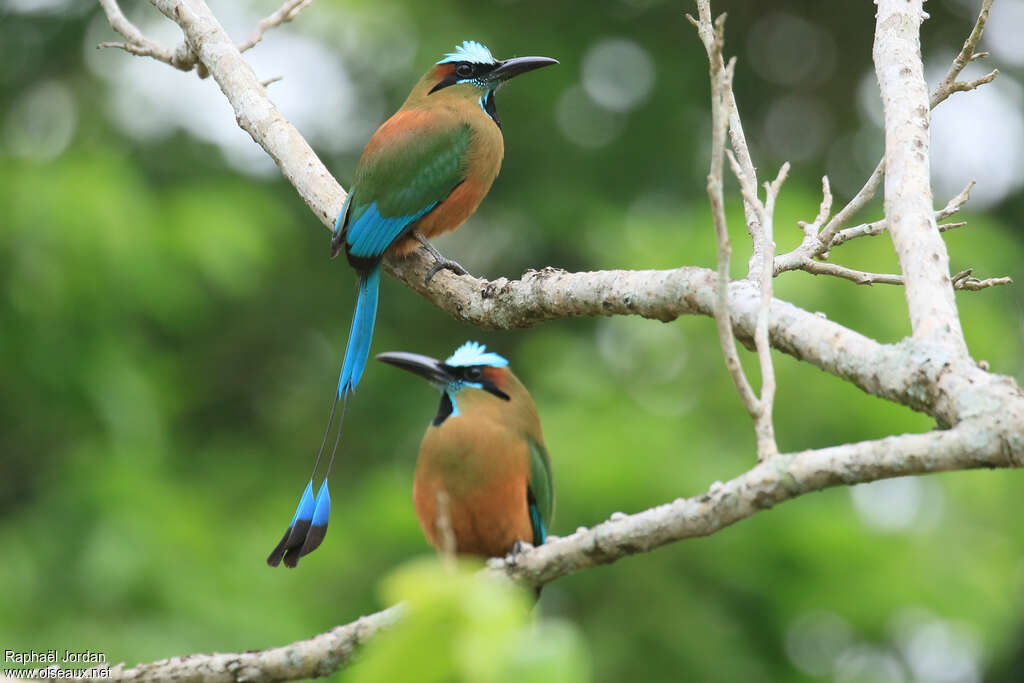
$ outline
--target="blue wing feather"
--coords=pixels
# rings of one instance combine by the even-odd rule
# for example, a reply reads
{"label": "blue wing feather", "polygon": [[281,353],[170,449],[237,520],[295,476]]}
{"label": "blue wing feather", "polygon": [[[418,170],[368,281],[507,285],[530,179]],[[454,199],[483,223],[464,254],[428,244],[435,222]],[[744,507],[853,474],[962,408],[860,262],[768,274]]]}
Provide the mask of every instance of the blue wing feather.
{"label": "blue wing feather", "polygon": [[346,234],[346,239],[349,254],[359,258],[379,258],[410,224],[418,220],[438,204],[435,200],[419,211],[410,215],[394,217],[385,217],[381,215],[376,200],[363,210],[359,216],[351,218]]}

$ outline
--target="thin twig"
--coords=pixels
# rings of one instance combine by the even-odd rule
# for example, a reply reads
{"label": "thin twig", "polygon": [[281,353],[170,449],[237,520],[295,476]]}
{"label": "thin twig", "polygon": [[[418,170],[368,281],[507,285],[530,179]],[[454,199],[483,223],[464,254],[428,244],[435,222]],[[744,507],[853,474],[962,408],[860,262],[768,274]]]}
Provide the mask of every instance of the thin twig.
{"label": "thin twig", "polygon": [[830,216],[833,200],[833,196],[831,192],[830,183],[827,175],[822,177],[822,200],[819,206],[819,211],[815,219],[811,225],[815,228],[815,232],[823,226]]}
{"label": "thin twig", "polygon": [[858,284],[866,285],[879,284],[903,285],[903,277],[898,274],[875,273],[860,271],[833,263],[808,260],[800,265],[799,269],[815,275],[829,275],[849,280]]}
{"label": "thin twig", "polygon": [[818,238],[821,245],[829,245],[833,235],[855,215],[869,202],[873,199],[877,190],[880,186],[885,173],[885,161],[883,157],[878,163],[866,182],[853,198],[826,224]]}
{"label": "thin twig", "polygon": [[[856,226],[842,230],[834,235],[829,246],[829,251],[833,248],[858,237],[878,235],[886,231],[888,222],[884,218],[877,221]],[[969,199],[971,189],[975,186],[975,181],[971,180],[960,193],[950,199],[943,208],[935,212],[935,220],[940,221],[958,212],[966,203]],[[966,221],[937,226],[941,232],[966,225]]]}
{"label": "thin twig", "polygon": [[195,67],[197,62],[195,54],[189,49],[187,43],[183,42],[175,49],[169,49],[146,37],[123,13],[116,0],[97,0],[107,16],[109,24],[114,30],[125,38],[127,42],[100,42],[98,48],[113,48],[120,49],[135,55],[151,57],[182,71],[189,71]]}
{"label": "thin twig", "polygon": [[[858,225],[843,239],[836,239],[842,229],[875,195],[885,173],[885,161],[883,157],[860,190],[825,226],[817,236],[806,234],[801,244],[793,251],[778,257],[775,262],[775,274],[801,268],[812,258],[827,258],[831,248],[852,238],[879,233],[875,232],[861,232]],[[930,108],[934,108],[955,92],[971,90],[994,79],[999,74],[997,69],[979,78],[966,82],[955,81],[968,63],[988,56],[987,52],[973,52],[982,36],[993,0],[984,0],[974,26],[943,80],[929,98]],[[867,225],[878,227],[879,221]],[[882,224],[881,230],[887,226]]]}
{"label": "thin twig", "polygon": [[773,291],[773,261],[775,252],[774,231],[774,210],[779,191],[788,174],[790,164],[786,161],[773,182],[765,183],[766,199],[760,214],[761,220],[761,231],[755,238],[755,256],[760,255],[762,260],[759,276],[760,297],[757,324],[755,330],[755,348],[759,361],[761,376],[760,413],[755,421],[759,462],[763,462],[777,455],[778,451],[773,422],[773,408],[776,389],[776,381],[768,333],[768,321]]}
{"label": "thin twig", "polygon": [[930,107],[934,108],[955,92],[971,90],[982,84],[990,82],[998,75],[998,70],[994,70],[986,75],[967,83],[955,81],[968,63],[988,56],[987,52],[975,53],[975,49],[980,41],[994,0],[983,0],[982,5],[974,26],[965,41],[961,49],[952,62],[946,74],[930,98]]}
{"label": "thin twig", "polygon": [[[197,57],[186,42],[182,42],[176,49],[170,49],[146,37],[138,27],[128,20],[120,8],[117,0],[97,0],[108,17],[108,22],[114,30],[125,38],[125,42],[104,41],[98,44],[97,48],[113,48],[120,49],[134,55],[150,57],[183,71],[191,71],[194,67],[201,78],[205,78],[208,74],[204,65],[198,61]],[[261,20],[248,39],[239,46],[239,51],[243,52],[253,47],[261,41],[264,34],[270,29],[292,20],[314,0],[288,0],[277,11]],[[279,77],[265,82],[264,86],[276,81]]]}
{"label": "thin twig", "polygon": [[[723,94],[728,111],[728,130],[732,149],[737,157],[744,176],[752,187],[757,187],[756,171],[750,155],[734,93],[731,87]],[[714,60],[716,69],[724,69],[724,58],[721,49],[715,50],[715,28],[720,21],[724,24],[726,13],[723,14],[713,23],[709,0],[696,0],[699,19],[694,19],[690,14],[685,15],[689,22],[694,25],[706,51],[710,63]],[[752,238],[757,228],[758,219],[755,207],[745,200],[744,205],[745,220],[748,232]],[[748,269],[748,276],[755,280],[759,277],[755,271],[758,267],[757,260],[752,253]]]}
{"label": "thin twig", "polygon": [[761,408],[739,360],[729,309],[729,296],[731,247],[725,215],[723,191],[723,160],[726,134],[729,120],[728,104],[725,92],[730,89],[735,60],[731,60],[723,68],[722,61],[714,56],[720,55],[724,42],[723,26],[726,15],[719,15],[712,27],[702,19],[697,32],[711,32],[709,68],[711,86],[712,132],[712,147],[707,187],[714,223],[717,246],[717,277],[715,317],[720,342],[727,367],[746,410],[755,419],[761,413]]}
{"label": "thin twig", "polygon": [[1004,277],[981,279],[972,276],[973,269],[969,268],[957,273],[952,278],[954,289],[972,291],[977,291],[991,287],[996,286],[1012,284],[1013,280],[1009,277]]}
{"label": "thin twig", "polygon": [[[709,4],[704,0],[698,0],[700,21],[688,16],[707,48],[711,83],[713,133],[711,166],[708,179],[708,191],[713,213],[718,247],[718,302],[716,313],[720,341],[727,366],[746,409],[754,421],[759,461],[766,460],[778,454],[772,419],[773,403],[776,385],[767,328],[767,323],[772,296],[772,264],[775,250],[772,221],[775,199],[788,171],[788,164],[784,165],[775,181],[766,185],[767,205],[758,198],[752,164],[747,170],[737,156],[749,162],[750,157],[735,108],[732,84],[735,62],[733,57],[723,68],[724,13],[711,26]],[[726,223],[722,190],[722,152],[727,155],[734,174],[739,181],[753,247],[747,279],[758,283],[760,293],[754,344],[759,361],[762,379],[760,397],[756,396],[740,364],[728,310],[729,263],[731,252]],[[726,129],[733,131],[732,143],[737,152],[724,150]]]}
{"label": "thin twig", "polygon": [[313,0],[287,0],[278,10],[261,20],[248,39],[238,46],[239,52],[243,53],[252,48],[260,42],[267,31],[284,23],[290,22],[305,8],[312,4]]}

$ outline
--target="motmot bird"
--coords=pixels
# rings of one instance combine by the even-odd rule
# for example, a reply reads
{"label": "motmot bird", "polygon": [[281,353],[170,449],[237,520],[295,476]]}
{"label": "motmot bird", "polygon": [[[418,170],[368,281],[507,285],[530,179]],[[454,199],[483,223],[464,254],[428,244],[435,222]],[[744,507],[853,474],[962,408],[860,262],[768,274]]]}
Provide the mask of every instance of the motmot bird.
{"label": "motmot bird", "polygon": [[[377,359],[425,378],[441,391],[439,410],[427,429],[420,447],[413,485],[414,509],[427,540],[438,550],[445,550],[444,529],[440,519],[446,514],[457,553],[501,558],[527,541],[536,547],[546,542],[554,506],[552,470],[536,406],[523,384],[508,368],[508,360],[477,343],[467,341],[443,362],[422,355],[402,352],[379,353]],[[438,507],[447,504],[447,511]]]}
{"label": "motmot bird", "polygon": [[[361,379],[368,358],[378,305],[378,294],[383,256],[403,257],[421,244],[436,260],[425,281],[443,268],[463,274],[467,271],[435,250],[426,239],[458,228],[475,210],[499,173],[504,151],[501,122],[496,109],[495,93],[502,84],[514,76],[559,62],[548,57],[520,57],[497,61],[483,44],[467,40],[437,62],[419,81],[398,111],[373,134],[358,162],[352,185],[336,222],[331,243],[331,258],[343,251],[358,275],[357,299],[341,371],[328,422],[312,474],[285,534],[266,560],[271,565],[295,566],[300,558],[318,547],[325,535],[331,506],[327,481],[341,435],[349,397]],[[337,401],[343,401],[337,434],[325,476],[316,497],[313,493],[313,481],[333,423]]]}

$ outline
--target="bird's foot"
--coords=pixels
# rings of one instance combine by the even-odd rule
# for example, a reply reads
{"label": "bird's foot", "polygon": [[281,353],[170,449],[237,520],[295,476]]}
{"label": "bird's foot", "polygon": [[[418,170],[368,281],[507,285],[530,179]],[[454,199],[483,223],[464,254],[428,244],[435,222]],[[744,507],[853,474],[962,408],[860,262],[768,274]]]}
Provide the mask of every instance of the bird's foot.
{"label": "bird's foot", "polygon": [[516,540],[511,549],[504,559],[507,566],[513,566],[517,564],[520,555],[534,548],[532,544],[520,540]]}
{"label": "bird's foot", "polygon": [[428,285],[431,279],[441,270],[447,270],[451,271],[457,275],[469,275],[468,271],[456,261],[446,258],[418,232],[413,232],[412,235],[431,256],[434,260],[434,264],[429,270],[424,280],[424,284]]}
{"label": "bird's foot", "polygon": [[469,275],[468,271],[456,261],[441,257],[441,259],[436,259],[434,264],[430,269],[424,279],[424,284],[428,285],[431,280],[436,273],[442,270],[447,270],[451,271],[457,275]]}

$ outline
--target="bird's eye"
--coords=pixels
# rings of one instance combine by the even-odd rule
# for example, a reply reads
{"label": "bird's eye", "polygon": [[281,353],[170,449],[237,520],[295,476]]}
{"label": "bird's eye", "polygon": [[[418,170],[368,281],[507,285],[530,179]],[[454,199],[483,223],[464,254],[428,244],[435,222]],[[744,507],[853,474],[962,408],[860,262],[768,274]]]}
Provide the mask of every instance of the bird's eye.
{"label": "bird's eye", "polygon": [[481,368],[477,367],[472,367],[467,370],[465,376],[467,380],[475,382],[481,380],[483,376],[483,372]]}
{"label": "bird's eye", "polygon": [[469,78],[473,76],[474,70],[472,66],[468,64],[462,64],[456,65],[455,73],[461,78]]}

